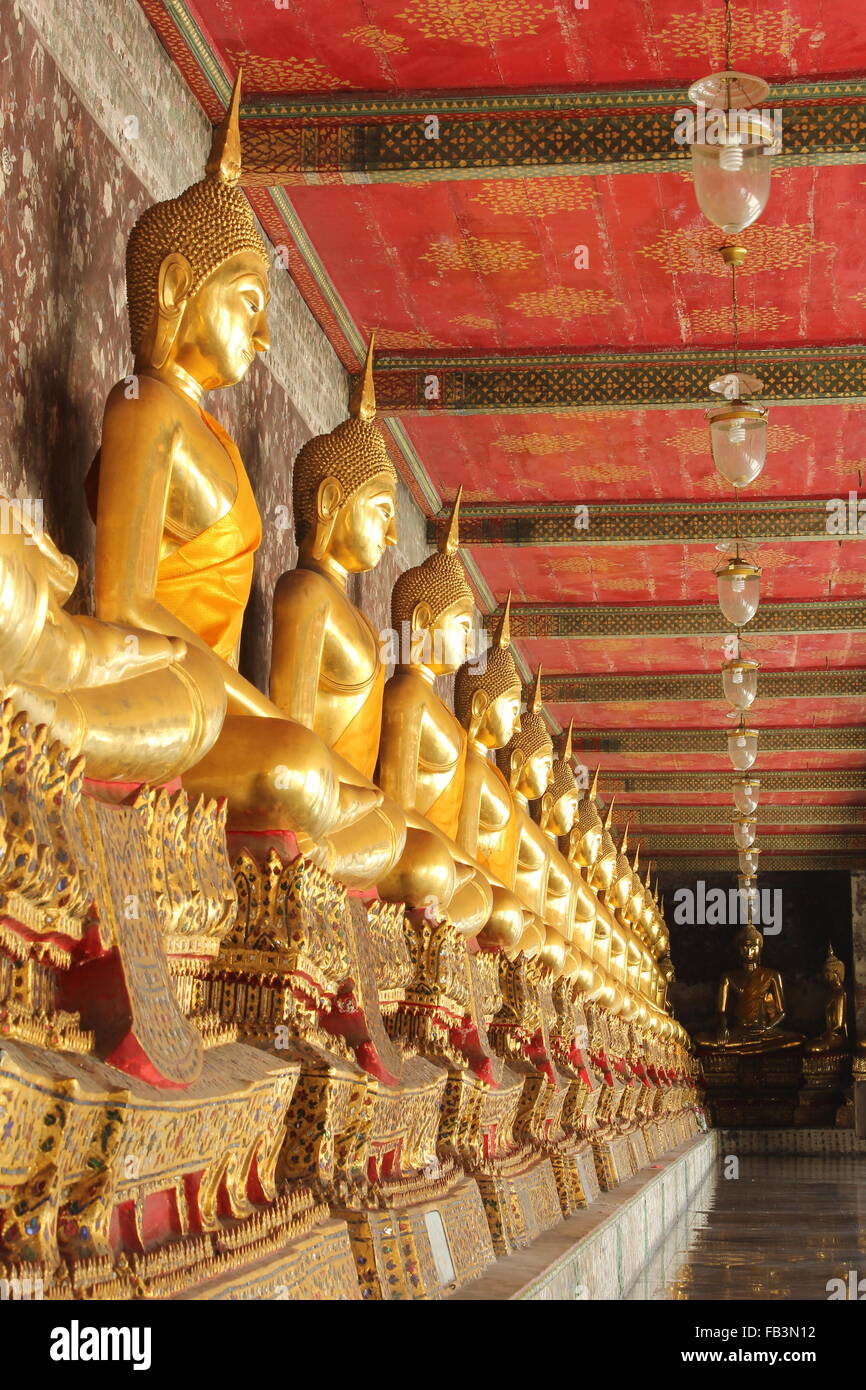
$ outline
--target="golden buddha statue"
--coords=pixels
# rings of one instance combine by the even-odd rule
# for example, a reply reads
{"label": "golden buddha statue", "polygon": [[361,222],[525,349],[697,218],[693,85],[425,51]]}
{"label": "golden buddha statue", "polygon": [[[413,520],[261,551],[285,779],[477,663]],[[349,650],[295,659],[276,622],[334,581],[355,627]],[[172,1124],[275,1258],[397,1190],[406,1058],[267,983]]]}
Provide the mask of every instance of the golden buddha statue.
{"label": "golden buddha statue", "polygon": [[[292,479],[294,523],[299,550],[297,568],[281,575],[274,592],[270,696],[282,713],[315,731],[331,751],[341,779],[358,780],[372,788],[381,732],[385,669],[380,652],[381,636],[346,594],[349,575],[374,570],[387,548],[396,543],[397,475],[376,421],[373,370],[373,341],[371,337],[362,376],[350,403],[349,418],[329,433],[310,439],[297,454]],[[330,870],[346,883],[370,888],[393,869],[403,852],[407,821],[401,807],[385,798],[349,831],[346,856],[339,855],[343,835],[338,831],[329,838],[335,853]],[[416,898],[441,888],[439,881],[416,886]],[[446,855],[443,873],[451,872]]]}
{"label": "golden buddha statue", "polygon": [[600,847],[592,872],[591,885],[596,891],[601,901],[605,901],[612,888],[614,874],[617,865],[618,851],[612,837],[611,828],[615,797],[612,797],[602,824]]}
{"label": "golden buddha statue", "polygon": [[456,673],[454,692],[455,714],[468,735],[463,795],[458,819],[457,838],[462,849],[480,863],[490,882],[493,898],[490,916],[478,940],[484,949],[501,949],[508,955],[514,955],[524,934],[526,914],[514,893],[517,821],[511,792],[501,772],[488,757],[488,751],[502,748],[521,727],[521,685],[511,648],[509,592],[484,663],[466,661]]}
{"label": "golden buddha statue", "polygon": [[716,1034],[698,1034],[695,1039],[704,1048],[735,1050],[741,1053],[757,1053],[799,1046],[803,1042],[800,1035],[784,1031],[779,1027],[785,1016],[784,994],[781,974],[759,963],[763,947],[763,937],[750,920],[735,936],[741,963],[740,967],[725,972],[720,981],[717,1003],[718,1028]]}
{"label": "golden buddha statue", "polygon": [[[16,711],[25,710],[36,724],[44,724],[51,738],[60,739],[73,758],[84,754],[89,777],[137,780],[170,777],[197,759],[218,730],[195,718],[200,705],[177,666],[187,652],[184,641],[86,617],[69,615],[62,606],[75,588],[79,571],[71,557],[62,555],[47,535],[28,525],[25,519],[19,528],[5,530],[0,539],[0,680]],[[157,746],[151,738],[154,727],[161,733]]]}
{"label": "golden buddha statue", "polygon": [[[399,576],[391,595],[392,629],[399,635],[401,659],[384,688],[382,728],[376,781],[386,795],[406,809],[410,821],[403,854],[395,869],[378,883],[381,897],[418,906],[416,883],[427,882],[431,906],[438,905],[464,936],[476,936],[489,920],[493,897],[490,885],[478,863],[456,844],[465,780],[468,735],[435,690],[436,676],[455,673],[468,656],[473,633],[474,599],[458,554],[460,490],[457,495],[447,531],[437,552]],[[446,870],[454,875],[448,882],[442,876]]]}
{"label": "golden buddha statue", "polygon": [[566,733],[561,755],[553,759],[551,782],[539,801],[538,822],[541,829],[553,842],[555,849],[551,857],[548,873],[545,920],[562,934],[569,946],[571,961],[565,972],[571,974],[580,970],[580,947],[588,949],[597,912],[597,901],[579,869],[572,865],[558,846],[568,843],[575,824],[580,799],[571,764],[573,720]]}
{"label": "golden buddha statue", "polygon": [[522,903],[533,914],[521,942],[521,949],[529,956],[537,953],[556,978],[561,974],[566,962],[568,942],[562,931],[546,919],[548,880],[554,855],[561,859],[549,835],[534,821],[529,812],[529,802],[539,799],[547,791],[553,773],[553,742],[542,713],[541,672],[539,668],[521,728],[497,754],[498,766],[507,778],[514,802],[517,821],[516,854],[514,880],[515,890]]}
{"label": "golden buddha statue", "polygon": [[[97,463],[96,600],[99,617],[183,640],[188,650],[177,667],[193,708],[188,719],[204,754],[184,778],[189,793],[228,797],[230,821],[236,828],[293,831],[303,853],[315,853],[325,868],[331,852],[323,838],[338,825],[343,832],[382,801],[376,790],[341,778],[327,749],[313,732],[288,718],[237,672],[236,656],[261,530],[260,516],[236,445],[203,407],[204,392],[240,382],[258,353],[267,349],[268,255],[240,189],[239,73],[226,119],[216,131],[205,177],[178,197],[147,209],[133,228],[127,249],[127,293],[137,392],[120,382],[108,396]],[[158,755],[164,721],[158,714],[146,736],[146,745]]]}
{"label": "golden buddha statue", "polygon": [[834,953],[832,944],[828,943],[828,950],[823,969],[823,978],[826,986],[825,1017],[825,1032],[805,1044],[804,1051],[811,1054],[848,1051],[847,1004],[845,986],[845,965]]}

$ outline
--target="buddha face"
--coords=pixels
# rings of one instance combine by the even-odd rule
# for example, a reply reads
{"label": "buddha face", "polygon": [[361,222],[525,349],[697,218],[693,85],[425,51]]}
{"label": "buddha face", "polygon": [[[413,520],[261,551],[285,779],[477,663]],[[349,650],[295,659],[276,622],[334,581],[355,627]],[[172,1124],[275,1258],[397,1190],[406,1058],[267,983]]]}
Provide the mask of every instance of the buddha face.
{"label": "buddha face", "polygon": [[568,835],[573,827],[577,813],[578,797],[576,791],[569,792],[558,798],[551,809],[548,822],[548,828],[555,836]]}
{"label": "buddha face", "polygon": [[436,675],[450,674],[456,671],[470,655],[473,643],[473,620],[474,604],[465,600],[459,600],[442,611],[425,631],[421,656],[422,663]]}
{"label": "buddha face", "polygon": [[487,705],[478,730],[479,741],[489,748],[502,748],[507,744],[513,735],[521,730],[520,710],[521,698],[520,686],[516,686],[499,696]]}
{"label": "buddha face", "polygon": [[751,937],[741,939],[738,944],[738,951],[740,959],[747,968],[754,968],[760,959],[761,949],[760,941]]}
{"label": "buddha face", "polygon": [[581,836],[579,842],[579,855],[581,863],[591,869],[597,862],[601,852],[602,840],[602,828],[601,823],[596,816],[596,823],[592,824]]}
{"label": "buddha face", "polygon": [[553,764],[553,749],[552,742],[543,747],[524,762],[518,784],[518,790],[530,800],[537,799],[543,795],[551,779]]}
{"label": "buddha face", "polygon": [[[396,544],[396,487],[392,478],[382,474],[366,483],[347,501],[337,505],[338,509],[327,547],[329,555],[347,572],[364,572],[374,569],[379,563],[387,548]],[[330,478],[320,488],[319,505],[342,486],[336,479]]]}
{"label": "buddha face", "polygon": [[829,985],[838,987],[842,985],[844,978],[844,967],[841,963],[833,962],[827,962],[824,968],[824,980]]}
{"label": "buddha face", "polygon": [[171,358],[175,364],[187,372],[206,390],[232,385],[242,380],[258,352],[266,350],[270,344],[266,314],[269,297],[266,265],[255,252],[245,251],[233,256],[210,275],[196,295],[189,297],[185,292],[183,267],[189,265],[183,257],[171,256],[164,261],[160,284],[160,315],[182,306],[180,323],[172,345]]}

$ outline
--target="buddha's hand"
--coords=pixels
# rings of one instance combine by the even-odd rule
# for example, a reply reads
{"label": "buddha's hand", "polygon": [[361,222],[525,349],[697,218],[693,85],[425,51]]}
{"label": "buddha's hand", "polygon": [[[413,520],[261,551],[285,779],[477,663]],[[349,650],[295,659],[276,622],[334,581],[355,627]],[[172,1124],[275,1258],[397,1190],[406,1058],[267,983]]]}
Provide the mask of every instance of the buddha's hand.
{"label": "buddha's hand", "polygon": [[171,666],[183,660],[187,652],[187,646],[183,639],[81,617],[76,620],[84,641],[83,659],[75,681],[76,687],[90,687],[110,684]]}

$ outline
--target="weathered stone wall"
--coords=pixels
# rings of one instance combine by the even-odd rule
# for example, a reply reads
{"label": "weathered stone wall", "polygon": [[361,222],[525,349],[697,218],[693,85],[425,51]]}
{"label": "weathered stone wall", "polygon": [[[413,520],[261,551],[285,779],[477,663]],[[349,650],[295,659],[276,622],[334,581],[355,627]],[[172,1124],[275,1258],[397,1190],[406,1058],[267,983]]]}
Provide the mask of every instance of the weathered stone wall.
{"label": "weathered stone wall", "polygon": [[[0,486],[19,498],[41,499],[48,533],[80,564],[81,580],[72,606],[92,611],[94,532],[85,508],[82,483],[99,444],[103,403],[113,383],[131,370],[125,307],[124,258],[127,233],[142,210],[153,201],[172,196],[202,175],[211,129],[134,0],[95,0],[70,6],[51,0],[0,0],[0,197],[5,211],[0,256],[3,289],[0,322]],[[292,529],[279,526],[279,505],[290,504],[292,459],[309,435],[331,428],[346,415],[346,374],[286,272],[275,267],[271,275],[271,351],[256,362],[242,385],[212,396],[207,405],[238,442],[256,493],[265,528],[242,643],[241,669],[260,686],[266,687],[273,583],[295,558]],[[358,580],[354,593],[378,627],[385,626],[396,563],[390,556],[378,573]],[[422,516],[407,490],[401,488],[398,517],[404,563],[416,563],[427,551]]]}

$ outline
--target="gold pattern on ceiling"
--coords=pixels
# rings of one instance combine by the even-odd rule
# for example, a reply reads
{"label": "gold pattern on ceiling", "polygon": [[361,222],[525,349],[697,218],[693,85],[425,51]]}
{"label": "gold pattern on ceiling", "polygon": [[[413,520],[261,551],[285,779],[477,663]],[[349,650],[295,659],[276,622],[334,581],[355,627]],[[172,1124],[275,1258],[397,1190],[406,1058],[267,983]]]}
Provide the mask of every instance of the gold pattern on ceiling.
{"label": "gold pattern on ceiling", "polygon": [[588,178],[554,177],[540,177],[521,180],[493,180],[482,183],[471,201],[487,208],[495,215],[530,215],[540,218],[590,209],[598,193]]}
{"label": "gold pattern on ceiling", "polygon": [[431,262],[440,274],[469,270],[481,275],[490,275],[502,272],[517,271],[528,268],[532,262],[538,259],[538,254],[518,241],[498,240],[468,235],[461,242],[443,241],[433,243],[419,259]]}
{"label": "gold pattern on ceiling", "polygon": [[[836,249],[827,243],[816,240],[808,223],[791,226],[770,227],[759,225],[748,228],[740,234],[741,243],[748,248],[748,256],[738,271],[739,276],[768,273],[775,275],[783,271],[801,268],[813,255],[833,256]],[[662,230],[654,240],[639,248],[639,254],[656,261],[670,274],[699,273],[728,278],[730,273],[718,254],[720,232],[711,225]]]}
{"label": "gold pattern on ceiling", "polygon": [[586,447],[589,442],[585,435],[531,432],[524,434],[516,434],[502,435],[493,441],[493,446],[511,454],[525,454],[536,456],[567,453],[573,449]]}
{"label": "gold pattern on ceiling", "polygon": [[249,91],[278,93],[294,91],[327,91],[351,85],[347,80],[338,77],[313,58],[302,59],[293,57],[279,59],[251,53],[245,50],[228,48],[226,53],[236,67],[243,67],[245,88]]}
{"label": "gold pattern on ceiling", "polygon": [[570,287],[556,286],[544,291],[527,291],[520,294],[508,306],[532,318],[555,317],[567,321],[571,321],[585,317],[606,315],[614,308],[620,307],[620,302],[604,290],[580,290]]}
{"label": "gold pattern on ceiling", "polygon": [[434,338],[428,330],[398,330],[376,329],[376,343],[378,348],[382,350],[408,350],[439,349],[449,345]]}
{"label": "gold pattern on ceiling", "polygon": [[381,30],[377,25],[360,25],[345,33],[343,37],[359,45],[367,46],[377,51],[388,53],[406,54],[410,51],[408,44],[402,36]]}
{"label": "gold pattern on ceiling", "polygon": [[866,472],[866,459],[830,462],[822,464],[821,471],[830,473],[841,478],[852,478],[856,476],[858,484],[862,484],[863,477]]}
{"label": "gold pattern on ceiling", "polygon": [[536,34],[544,20],[554,14],[552,8],[532,0],[410,0],[409,6],[395,18],[417,26],[426,39],[451,41],[485,48],[501,39],[518,38]]}
{"label": "gold pattern on ceiling", "polygon": [[[670,447],[687,456],[706,456],[708,444],[708,426],[688,426],[662,441],[665,447]],[[778,425],[770,424],[767,431],[768,441],[768,449],[776,453],[785,451],[809,442],[806,436],[800,433],[788,425]]]}
{"label": "gold pattern on ceiling", "polygon": [[[735,68],[747,57],[791,56],[794,44],[810,31],[787,9],[774,14],[755,14],[751,7],[732,7],[733,33],[732,57]],[[700,59],[710,67],[724,66],[725,52],[725,18],[720,6],[716,12],[698,16],[693,12],[672,14],[670,21],[657,37],[659,51],[672,53],[675,57]]]}
{"label": "gold pattern on ceiling", "polygon": [[451,321],[455,326],[482,331],[492,331],[497,327],[493,319],[471,314],[467,314],[452,319]]}
{"label": "gold pattern on ceiling", "polygon": [[[753,308],[740,308],[738,314],[740,332],[771,332],[780,328],[782,324],[792,321],[793,317],[773,306]],[[733,333],[733,315],[730,305],[717,308],[703,308],[694,310],[689,313],[689,319],[693,331],[706,334],[715,333],[729,335]]]}

